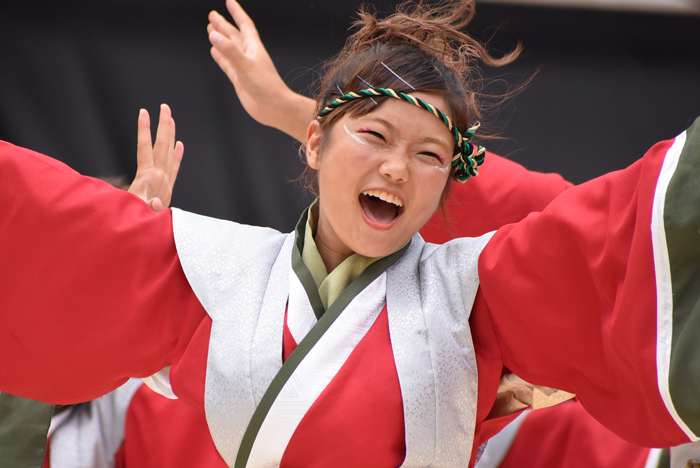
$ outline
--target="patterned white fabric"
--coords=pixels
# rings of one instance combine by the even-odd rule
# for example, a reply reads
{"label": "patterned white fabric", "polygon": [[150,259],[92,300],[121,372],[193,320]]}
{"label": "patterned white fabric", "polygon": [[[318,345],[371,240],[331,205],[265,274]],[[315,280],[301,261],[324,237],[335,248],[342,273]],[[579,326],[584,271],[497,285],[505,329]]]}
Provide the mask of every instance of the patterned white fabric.
{"label": "patterned white fabric", "polygon": [[50,447],[50,467],[55,468],[113,468],[115,464],[115,456],[124,441],[126,415],[132,398],[142,383],[139,379],[131,379],[122,386],[102,397],[72,408],[66,418],[52,423]]}
{"label": "patterned white fabric", "polygon": [[289,280],[290,284],[289,299],[287,313],[287,325],[296,343],[300,343],[301,341],[317,322],[317,319],[314,312],[305,290],[301,282],[292,269],[290,269]]}
{"label": "patterned white fabric", "polygon": [[670,448],[670,468],[686,468],[688,460],[700,461],[700,440],[695,442],[686,444]]}

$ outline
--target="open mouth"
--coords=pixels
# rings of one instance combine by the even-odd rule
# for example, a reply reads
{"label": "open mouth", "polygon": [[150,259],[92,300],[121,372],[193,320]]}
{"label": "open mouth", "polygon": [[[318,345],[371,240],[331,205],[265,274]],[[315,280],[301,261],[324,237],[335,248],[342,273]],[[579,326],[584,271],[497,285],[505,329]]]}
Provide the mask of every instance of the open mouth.
{"label": "open mouth", "polygon": [[402,201],[397,197],[384,191],[376,190],[363,191],[359,196],[359,201],[364,213],[370,220],[383,225],[391,224],[397,218],[401,215],[404,209]]}

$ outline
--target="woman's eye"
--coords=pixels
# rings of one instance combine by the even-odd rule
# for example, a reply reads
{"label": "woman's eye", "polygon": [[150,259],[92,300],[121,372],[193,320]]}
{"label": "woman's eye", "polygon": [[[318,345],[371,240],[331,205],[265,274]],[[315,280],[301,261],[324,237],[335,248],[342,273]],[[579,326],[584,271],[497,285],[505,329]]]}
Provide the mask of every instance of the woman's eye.
{"label": "woman's eye", "polygon": [[444,162],[444,158],[441,156],[435,153],[431,152],[421,152],[420,154],[429,156],[437,160],[441,163]]}
{"label": "woman's eye", "polygon": [[386,141],[385,137],[381,134],[375,131],[365,128],[361,128],[358,132],[363,133],[369,134],[378,138],[385,142],[387,142]]}

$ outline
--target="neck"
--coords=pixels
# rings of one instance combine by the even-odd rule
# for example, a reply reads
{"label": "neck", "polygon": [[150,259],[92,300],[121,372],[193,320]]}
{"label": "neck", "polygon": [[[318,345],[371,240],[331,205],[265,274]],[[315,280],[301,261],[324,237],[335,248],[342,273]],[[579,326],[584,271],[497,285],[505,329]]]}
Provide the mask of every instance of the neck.
{"label": "neck", "polygon": [[351,256],[354,252],[345,248],[336,249],[326,244],[323,240],[319,230],[314,238],[319,253],[324,263],[326,270],[329,274],[346,259]]}
{"label": "neck", "polygon": [[330,226],[319,216],[314,236],[314,241],[319,254],[325,265],[328,275],[345,260],[355,253],[341,242]]}

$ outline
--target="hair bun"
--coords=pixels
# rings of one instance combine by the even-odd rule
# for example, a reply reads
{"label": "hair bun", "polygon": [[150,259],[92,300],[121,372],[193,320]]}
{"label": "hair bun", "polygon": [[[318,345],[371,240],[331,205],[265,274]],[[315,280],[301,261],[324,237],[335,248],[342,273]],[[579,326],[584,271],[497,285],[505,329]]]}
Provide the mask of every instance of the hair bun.
{"label": "hair bun", "polygon": [[434,5],[426,5],[422,0],[417,2],[409,1],[398,6],[396,12],[383,19],[378,19],[372,7],[362,6],[358,14],[359,18],[353,24],[353,28],[359,29],[349,37],[344,49],[348,54],[381,44],[399,45],[404,44],[413,46],[433,56],[459,76],[465,76],[480,62],[490,66],[498,67],[512,62],[521,52],[521,46],[500,58],[496,58],[490,55],[482,44],[463,31],[475,15],[475,0],[461,0]]}

